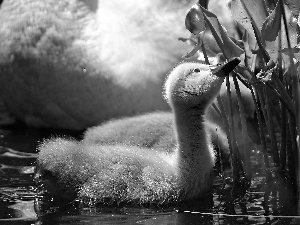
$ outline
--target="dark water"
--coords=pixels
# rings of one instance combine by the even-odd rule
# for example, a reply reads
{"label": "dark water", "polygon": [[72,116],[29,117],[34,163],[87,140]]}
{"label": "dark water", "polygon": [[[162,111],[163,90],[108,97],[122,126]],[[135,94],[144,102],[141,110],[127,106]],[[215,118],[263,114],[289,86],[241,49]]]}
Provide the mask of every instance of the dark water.
{"label": "dark water", "polygon": [[[64,202],[59,199],[52,199],[45,196],[35,196],[35,184],[33,180],[34,166],[36,154],[36,146],[43,138],[65,134],[65,132],[31,129],[19,124],[12,125],[0,125],[0,224],[18,225],[37,224],[137,224],[257,224],[300,224],[290,200],[287,195],[280,199],[277,195],[276,188],[280,187],[277,182],[265,185],[265,179],[263,175],[262,156],[260,152],[256,150],[252,152],[252,158],[254,174],[250,189],[234,189],[228,180],[224,181],[218,176],[215,182],[213,195],[196,201],[187,203],[183,205],[166,208],[144,207],[112,207],[90,206],[77,201],[69,202]],[[80,133],[72,133],[75,137],[80,138]],[[265,192],[267,197],[264,197]]]}

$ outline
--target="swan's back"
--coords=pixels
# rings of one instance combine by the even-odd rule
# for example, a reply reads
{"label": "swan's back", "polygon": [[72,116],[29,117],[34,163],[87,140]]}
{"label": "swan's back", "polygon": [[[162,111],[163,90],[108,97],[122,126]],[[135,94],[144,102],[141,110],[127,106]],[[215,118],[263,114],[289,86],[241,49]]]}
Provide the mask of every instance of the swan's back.
{"label": "swan's back", "polygon": [[87,143],[94,144],[108,144],[110,145],[124,143],[127,145],[145,147],[168,152],[172,152],[175,147],[176,143],[173,124],[173,117],[172,113],[168,112],[157,112],[153,113],[150,113],[133,117],[128,117],[109,121],[103,124],[88,129],[85,133],[83,141]]}
{"label": "swan's back", "polygon": [[[83,142],[89,144],[114,145],[123,143],[130,146],[135,146],[148,148],[169,153],[173,152],[176,146],[176,135],[174,130],[173,115],[171,112],[155,112],[136,116],[134,117],[128,117],[111,120],[102,124],[90,128],[84,133]],[[208,138],[212,143],[215,148],[219,148],[224,155],[229,155],[228,141],[226,135],[218,124],[207,120],[204,121]]]}
{"label": "swan's back", "polygon": [[114,0],[94,1],[72,0],[55,1],[21,0],[17,2],[12,0],[6,0],[0,8],[0,66],[2,73],[0,79],[1,91],[4,102],[11,113],[29,125],[73,129],[84,129],[88,127],[115,117],[127,116],[159,109],[168,109],[167,105],[161,96],[162,87],[167,71],[172,68],[187,50],[188,46],[184,43],[177,40],[181,36],[185,36],[187,32],[184,27],[184,17],[189,5],[167,1],[141,1],[133,0],[122,2]]}

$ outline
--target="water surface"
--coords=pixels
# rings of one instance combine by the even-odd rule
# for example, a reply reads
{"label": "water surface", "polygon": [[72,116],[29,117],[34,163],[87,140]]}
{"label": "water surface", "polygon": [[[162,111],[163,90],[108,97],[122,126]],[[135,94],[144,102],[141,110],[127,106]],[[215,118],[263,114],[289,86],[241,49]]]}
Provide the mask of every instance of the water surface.
{"label": "water surface", "polygon": [[37,196],[35,191],[36,187],[33,178],[37,144],[45,138],[53,136],[70,135],[80,139],[82,133],[71,133],[64,131],[40,130],[26,127],[20,124],[0,125],[0,224],[18,225],[37,224],[55,224],[59,225],[78,224],[299,224],[293,207],[289,204],[290,200],[287,196],[279,198],[276,191],[279,186],[276,182],[265,184],[262,162],[262,154],[257,150],[253,150],[252,159],[254,174],[250,189],[233,189],[230,179],[223,180],[219,175],[215,181],[213,195],[178,206],[171,206],[166,208],[152,207],[109,207],[90,205],[77,201],[64,201],[47,196]]}

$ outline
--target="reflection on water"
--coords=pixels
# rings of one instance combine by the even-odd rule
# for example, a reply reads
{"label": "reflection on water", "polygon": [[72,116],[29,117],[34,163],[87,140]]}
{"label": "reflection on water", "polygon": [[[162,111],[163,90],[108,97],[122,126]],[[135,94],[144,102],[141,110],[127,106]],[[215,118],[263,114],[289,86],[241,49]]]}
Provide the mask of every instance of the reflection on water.
{"label": "reflection on water", "polygon": [[[279,198],[276,193],[276,188],[280,187],[279,183],[273,183],[266,186],[264,176],[262,176],[261,155],[258,151],[253,151],[252,158],[255,177],[252,181],[251,188],[247,190],[242,189],[234,190],[228,181],[223,189],[223,179],[217,177],[214,185],[215,189],[213,196],[208,196],[202,199],[175,207],[164,208],[150,207],[106,207],[85,205],[78,201],[66,202],[62,199],[55,199],[50,196],[35,196],[35,184],[33,180],[34,166],[36,155],[36,145],[44,138],[62,135],[71,135],[77,138],[82,137],[80,133],[70,133],[47,130],[31,129],[18,124],[16,125],[0,126],[0,224],[16,224],[20,225],[35,224],[129,224],[249,224],[291,224],[298,224],[293,208],[287,203],[292,201],[287,196]],[[264,196],[266,189],[268,196]],[[290,189],[285,186],[286,191]]]}

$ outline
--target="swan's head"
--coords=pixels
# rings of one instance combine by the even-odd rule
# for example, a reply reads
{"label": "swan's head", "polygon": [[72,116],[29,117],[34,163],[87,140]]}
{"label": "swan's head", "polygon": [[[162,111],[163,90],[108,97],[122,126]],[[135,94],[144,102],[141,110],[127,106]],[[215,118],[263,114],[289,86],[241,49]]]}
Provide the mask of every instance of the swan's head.
{"label": "swan's head", "polygon": [[177,108],[179,107],[188,109],[189,108],[201,108],[205,109],[207,106],[215,97],[219,93],[223,80],[239,63],[241,59],[235,58],[222,65],[212,66],[204,64],[192,62],[185,62],[180,64],[171,71],[169,75],[165,84],[165,97],[172,108]]}

